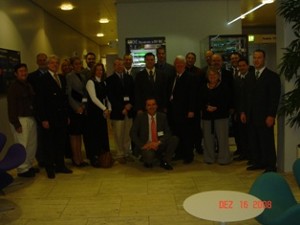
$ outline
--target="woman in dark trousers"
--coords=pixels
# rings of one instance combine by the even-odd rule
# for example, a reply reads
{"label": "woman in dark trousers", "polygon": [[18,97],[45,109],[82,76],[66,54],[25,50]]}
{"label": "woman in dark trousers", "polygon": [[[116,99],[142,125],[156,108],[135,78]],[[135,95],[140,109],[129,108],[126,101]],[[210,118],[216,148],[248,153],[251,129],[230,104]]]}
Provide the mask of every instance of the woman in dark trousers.
{"label": "woman in dark trousers", "polygon": [[105,80],[105,74],[104,65],[101,63],[97,63],[93,68],[91,72],[92,74],[91,78],[87,81],[86,87],[88,94],[88,101],[86,107],[87,113],[87,117],[86,132],[87,136],[85,146],[87,154],[92,166],[96,167],[100,167],[99,160],[99,155],[107,151],[110,151],[108,133],[107,124],[107,120],[106,120],[109,116],[111,109],[110,105],[107,99],[107,90]]}
{"label": "woman in dark trousers", "polygon": [[[203,128],[204,144],[204,162],[209,164],[213,163],[217,160],[218,164],[225,165],[231,163],[231,156],[229,150],[228,140],[229,136],[229,110],[230,100],[229,89],[226,83],[220,80],[220,76],[218,71],[214,69],[208,69],[207,75],[208,81],[201,89],[201,103]],[[217,138],[219,145],[219,149],[218,156],[215,158],[214,138]]]}

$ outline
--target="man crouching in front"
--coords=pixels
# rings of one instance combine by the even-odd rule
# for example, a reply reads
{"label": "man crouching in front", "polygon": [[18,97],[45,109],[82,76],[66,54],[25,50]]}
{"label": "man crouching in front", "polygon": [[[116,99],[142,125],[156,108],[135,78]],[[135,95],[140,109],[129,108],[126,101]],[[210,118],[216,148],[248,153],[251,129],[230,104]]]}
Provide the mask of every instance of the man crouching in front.
{"label": "man crouching in front", "polygon": [[160,161],[160,166],[167,170],[172,170],[173,168],[170,164],[173,155],[178,143],[178,139],[176,136],[172,136],[167,121],[167,119],[164,113],[157,112],[157,104],[155,98],[150,98],[146,100],[146,112],[138,115],[135,120],[131,129],[130,134],[132,140],[135,144],[142,156],[144,163],[144,167],[148,168],[152,168],[155,158],[158,158]]}

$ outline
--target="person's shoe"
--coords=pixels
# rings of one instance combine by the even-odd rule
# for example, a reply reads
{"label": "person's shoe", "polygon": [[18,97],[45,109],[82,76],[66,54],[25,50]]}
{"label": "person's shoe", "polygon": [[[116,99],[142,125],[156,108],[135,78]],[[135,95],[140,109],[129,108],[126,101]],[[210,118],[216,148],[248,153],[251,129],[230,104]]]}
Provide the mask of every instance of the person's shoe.
{"label": "person's shoe", "polygon": [[58,168],[54,171],[57,173],[61,173],[70,174],[74,172],[66,167],[61,167],[63,168]]}
{"label": "person's shoe", "polygon": [[35,173],[39,173],[40,171],[40,169],[36,167],[31,167],[29,170]]}
{"label": "person's shoe", "polygon": [[203,154],[204,150],[201,144],[200,146],[199,146],[195,148],[197,153],[201,155]]}
{"label": "person's shoe", "polygon": [[162,161],[160,164],[160,166],[166,170],[173,170],[173,168],[169,163]]}
{"label": "person's shoe", "polygon": [[182,156],[176,155],[172,158],[172,161],[176,161],[184,159],[181,157]]}
{"label": "person's shoe", "polygon": [[184,159],[183,164],[191,164],[193,162],[193,158],[189,158],[191,159]]}
{"label": "person's shoe", "polygon": [[89,166],[89,163],[88,163],[84,161],[80,163],[79,166],[80,167],[84,167]]}
{"label": "person's shoe", "polygon": [[265,167],[261,165],[254,165],[247,167],[247,170],[251,170],[249,171],[256,170],[260,170],[265,169]]}
{"label": "person's shoe", "polygon": [[234,158],[234,161],[242,161],[247,160],[247,157],[246,157],[242,155],[239,156]]}
{"label": "person's shoe", "polygon": [[55,177],[55,172],[53,168],[46,168],[47,177],[50,179],[54,179]]}
{"label": "person's shoe", "polygon": [[147,168],[153,168],[153,164],[151,163],[144,163],[144,167]]}
{"label": "person's shoe", "polygon": [[27,171],[22,173],[18,173],[17,176],[20,177],[24,177],[28,178],[36,176],[35,175],[35,173],[31,170],[30,169]]}
{"label": "person's shoe", "polygon": [[248,166],[253,165],[255,164],[253,160],[248,160],[247,165],[250,165]]}
{"label": "person's shoe", "polygon": [[237,150],[232,154],[235,156],[236,156],[240,155],[240,151],[238,150]]}

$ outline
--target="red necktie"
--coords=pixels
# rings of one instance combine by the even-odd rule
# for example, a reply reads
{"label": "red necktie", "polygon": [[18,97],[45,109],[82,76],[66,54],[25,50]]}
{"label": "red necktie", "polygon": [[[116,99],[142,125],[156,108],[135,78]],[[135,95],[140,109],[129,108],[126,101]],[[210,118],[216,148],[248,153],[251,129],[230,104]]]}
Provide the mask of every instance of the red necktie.
{"label": "red necktie", "polygon": [[151,120],[151,134],[152,142],[156,142],[158,141],[157,134],[156,123],[154,118],[152,115]]}

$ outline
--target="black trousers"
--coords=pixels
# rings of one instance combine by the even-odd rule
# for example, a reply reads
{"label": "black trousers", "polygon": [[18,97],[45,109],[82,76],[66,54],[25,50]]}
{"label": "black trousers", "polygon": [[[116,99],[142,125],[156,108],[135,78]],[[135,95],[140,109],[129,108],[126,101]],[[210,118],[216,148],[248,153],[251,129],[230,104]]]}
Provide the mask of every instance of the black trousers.
{"label": "black trousers", "polygon": [[277,161],[275,145],[274,134],[274,128],[273,126],[269,128],[264,123],[260,124],[256,124],[252,122],[252,124],[250,121],[249,126],[249,141],[248,139],[249,147],[254,163],[258,165],[261,165],[267,168],[276,168]]}
{"label": "black trousers", "polygon": [[57,168],[61,168],[65,167],[64,157],[65,153],[67,136],[67,125],[63,126],[59,126],[55,127],[50,125],[49,129],[42,128],[42,133],[44,148],[44,159],[45,167],[51,169],[55,167]]}

